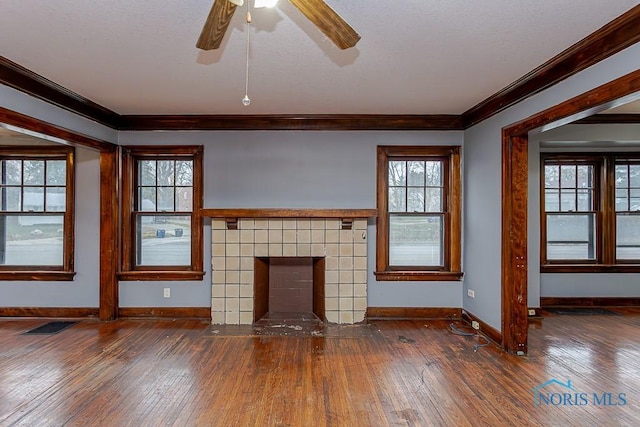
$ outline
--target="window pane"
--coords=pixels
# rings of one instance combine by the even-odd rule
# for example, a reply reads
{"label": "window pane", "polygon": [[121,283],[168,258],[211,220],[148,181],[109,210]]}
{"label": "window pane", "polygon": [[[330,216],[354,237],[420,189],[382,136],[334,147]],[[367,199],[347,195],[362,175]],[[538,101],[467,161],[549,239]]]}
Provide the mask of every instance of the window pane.
{"label": "window pane", "polygon": [[389,221],[389,262],[391,266],[437,267],[443,265],[443,223],[442,216],[407,216],[391,215]]}
{"label": "window pane", "polygon": [[139,189],[139,199],[138,197],[139,203],[138,210],[143,211],[156,211],[156,187],[143,187]]}
{"label": "window pane", "polygon": [[443,186],[442,167],[442,161],[427,161],[426,164],[427,186]]}
{"label": "window pane", "polygon": [[2,211],[21,211],[21,187],[7,187],[2,189]]}
{"label": "window pane", "polygon": [[578,188],[590,188],[593,186],[592,177],[592,167],[587,165],[577,165],[578,181]]}
{"label": "window pane", "polygon": [[191,216],[180,216],[166,215],[156,216],[146,215],[137,217],[137,252],[136,257],[138,266],[191,266]]}
{"label": "window pane", "polygon": [[4,217],[5,221],[5,237],[6,244],[4,257],[1,261],[3,265],[61,266],[63,262],[63,215],[9,215]]}
{"label": "window pane", "polygon": [[402,161],[389,161],[388,180],[389,186],[406,186],[406,162]]}
{"label": "window pane", "polygon": [[410,212],[425,212],[424,187],[418,188],[408,188],[408,197],[407,204],[408,202],[407,211]]}
{"label": "window pane", "polygon": [[550,211],[559,211],[559,190],[553,190],[545,190],[545,211],[549,212]]}
{"label": "window pane", "polygon": [[156,186],[156,161],[152,160],[143,160],[139,162],[139,185],[148,186]]}
{"label": "window pane", "polygon": [[640,210],[640,189],[636,190],[632,189],[630,191],[629,211],[636,211]]}
{"label": "window pane", "polygon": [[176,185],[183,186],[193,186],[193,161],[176,161]]}
{"label": "window pane", "polygon": [[631,187],[640,188],[640,165],[630,165],[629,168],[630,169],[629,174],[630,185]]}
{"label": "window pane", "polygon": [[66,185],[66,161],[62,160],[47,160],[46,183],[48,185]]}
{"label": "window pane", "polygon": [[595,214],[567,215],[557,215],[547,214],[547,258],[551,260],[588,260],[595,259]]}
{"label": "window pane", "polygon": [[22,160],[4,160],[3,163],[4,169],[3,180],[2,178],[3,184],[12,185],[22,185]]}
{"label": "window pane", "polygon": [[26,160],[23,162],[24,168],[23,172],[24,176],[24,185],[44,185],[44,161],[36,160]]}
{"label": "window pane", "polygon": [[176,187],[176,211],[184,212],[188,212],[192,211],[193,201],[193,187]]}
{"label": "window pane", "polygon": [[174,187],[157,187],[158,207],[158,211],[174,211]]}
{"label": "window pane", "polygon": [[390,212],[406,212],[406,189],[402,187],[389,188],[389,206],[388,208]]}
{"label": "window pane", "polygon": [[640,215],[632,215],[618,214],[616,217],[616,258],[626,260],[636,260],[640,259]]}
{"label": "window pane", "polygon": [[570,165],[560,165],[561,178],[560,176],[561,182],[561,188],[576,188],[576,166]]}
{"label": "window pane", "polygon": [[168,161],[157,161],[157,185],[164,186],[172,186],[175,184],[174,177],[174,160]]}
{"label": "window pane", "polygon": [[577,190],[578,204],[578,211],[588,211],[593,210],[593,203],[592,190],[583,190]]}
{"label": "window pane", "polygon": [[425,186],[425,162],[421,161],[407,161],[408,177],[408,186]]}
{"label": "window pane", "polygon": [[24,200],[23,211],[27,211],[42,212],[44,209],[44,187],[28,187],[24,189]]}
{"label": "window pane", "polygon": [[574,190],[561,190],[561,211],[565,212],[576,211],[576,195]]}
{"label": "window pane", "polygon": [[64,212],[66,208],[66,189],[63,187],[50,187],[46,189],[46,211],[51,212]]}
{"label": "window pane", "polygon": [[628,193],[626,189],[616,189],[615,192],[615,207],[616,211],[624,211],[628,210]]}
{"label": "window pane", "polygon": [[546,165],[545,168],[545,188],[559,188],[559,166],[555,165]]}
{"label": "window pane", "polygon": [[627,165],[616,165],[615,168],[615,184],[616,188],[620,188],[627,187],[628,185],[628,170]]}
{"label": "window pane", "polygon": [[427,195],[427,199],[426,212],[443,212],[442,194],[443,188],[427,188],[426,191]]}

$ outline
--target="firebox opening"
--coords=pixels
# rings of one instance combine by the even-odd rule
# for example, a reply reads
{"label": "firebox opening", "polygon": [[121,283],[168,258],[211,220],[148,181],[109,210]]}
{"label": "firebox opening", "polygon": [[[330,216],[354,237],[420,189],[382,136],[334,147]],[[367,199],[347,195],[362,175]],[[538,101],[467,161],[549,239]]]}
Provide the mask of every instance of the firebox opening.
{"label": "firebox opening", "polygon": [[285,320],[290,319],[314,319],[326,320],[324,303],[325,299],[324,290],[324,281],[325,261],[324,257],[255,257],[254,302],[254,323],[264,318]]}

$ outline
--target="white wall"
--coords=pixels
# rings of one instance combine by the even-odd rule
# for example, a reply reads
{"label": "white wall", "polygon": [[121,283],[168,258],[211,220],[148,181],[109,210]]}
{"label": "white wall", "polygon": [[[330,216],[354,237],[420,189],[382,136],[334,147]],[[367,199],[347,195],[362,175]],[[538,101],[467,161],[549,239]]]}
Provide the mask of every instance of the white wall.
{"label": "white wall", "polygon": [[[184,131],[180,132],[120,132],[121,145],[144,144],[189,144],[204,145],[205,208],[212,208],[376,208],[376,146],[383,145],[462,145],[462,131],[434,132],[373,132],[256,131],[236,132],[224,131],[206,132]],[[375,222],[370,220],[368,229],[369,257],[368,306],[433,307],[461,307],[461,282],[377,282],[373,274],[375,263]],[[202,282],[120,282],[120,299],[122,307],[163,306],[208,306],[210,302],[210,230],[208,224],[205,228],[205,267],[207,274]],[[171,286],[171,299],[162,299],[162,287]]]}
{"label": "white wall", "polygon": [[[465,173],[464,209],[465,219],[463,228],[465,244],[464,246],[465,274],[463,297],[463,307],[496,329],[501,330],[501,147],[501,132],[502,128],[533,115],[596,87],[636,70],[640,67],[640,44],[636,44],[544,91],[511,107],[497,115],[465,131],[465,151],[464,155]],[[540,252],[528,250],[529,265],[535,265]],[[466,289],[473,289],[476,295],[473,299],[467,296]]]}

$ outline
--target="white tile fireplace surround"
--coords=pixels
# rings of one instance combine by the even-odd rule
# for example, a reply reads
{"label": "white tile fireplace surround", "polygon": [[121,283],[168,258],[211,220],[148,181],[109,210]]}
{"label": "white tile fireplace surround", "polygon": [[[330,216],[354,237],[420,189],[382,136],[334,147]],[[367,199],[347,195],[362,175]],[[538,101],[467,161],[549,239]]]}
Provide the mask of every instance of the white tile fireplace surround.
{"label": "white tile fireplace surround", "polygon": [[[315,217],[307,211],[300,217],[294,217],[288,212],[289,217],[277,218],[271,214],[266,217],[221,217],[224,210],[205,210],[205,216],[212,216],[212,324],[252,324],[254,320],[254,273],[255,258],[280,257],[303,257],[324,258],[324,307],[326,319],[329,323],[349,324],[361,322],[365,319],[367,304],[367,217],[375,215],[372,210],[360,210],[365,213],[362,218]],[[261,210],[255,210],[258,215]]]}

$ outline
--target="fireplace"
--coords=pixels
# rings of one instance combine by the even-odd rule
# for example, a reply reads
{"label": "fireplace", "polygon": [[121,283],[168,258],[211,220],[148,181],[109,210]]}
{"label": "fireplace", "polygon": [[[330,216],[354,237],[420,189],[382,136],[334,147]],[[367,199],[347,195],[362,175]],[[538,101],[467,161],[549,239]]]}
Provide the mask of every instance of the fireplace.
{"label": "fireplace", "polygon": [[[287,297],[282,289],[268,288],[268,277],[282,272],[269,272],[273,266],[310,264],[311,288],[311,300],[306,302],[319,318],[330,323],[350,324],[364,321],[367,305],[367,217],[375,216],[375,210],[357,210],[361,217],[355,217],[352,210],[338,211],[321,211],[329,216],[311,216],[307,209],[302,217],[292,217],[292,211],[288,210],[285,217],[273,217],[276,213],[266,210],[268,215],[259,217],[265,210],[244,210],[210,209],[203,212],[212,218],[212,323],[217,324],[252,324],[269,311],[269,297],[292,298],[291,294]],[[308,291],[289,286],[289,291],[309,295]],[[275,302],[276,310],[282,310],[288,305]],[[340,216],[346,212],[352,216],[346,219]]]}

